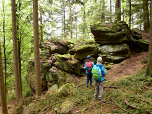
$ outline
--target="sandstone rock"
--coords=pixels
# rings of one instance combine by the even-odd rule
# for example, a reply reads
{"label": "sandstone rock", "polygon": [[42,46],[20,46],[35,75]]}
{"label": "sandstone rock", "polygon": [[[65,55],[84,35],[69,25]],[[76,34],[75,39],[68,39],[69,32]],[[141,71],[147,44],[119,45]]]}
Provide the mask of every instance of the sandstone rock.
{"label": "sandstone rock", "polygon": [[104,61],[107,62],[112,62],[117,63],[115,62],[120,62],[130,56],[131,52],[130,51],[129,45],[127,44],[121,44],[117,45],[108,45],[98,46],[99,56],[102,56]]}
{"label": "sandstone rock", "polygon": [[79,76],[80,75],[80,71],[79,67],[80,65],[80,61],[74,58],[74,56],[67,54],[63,55],[57,55],[56,58],[57,59],[55,63],[54,62],[54,66],[55,66],[60,69],[67,72],[75,74]]}

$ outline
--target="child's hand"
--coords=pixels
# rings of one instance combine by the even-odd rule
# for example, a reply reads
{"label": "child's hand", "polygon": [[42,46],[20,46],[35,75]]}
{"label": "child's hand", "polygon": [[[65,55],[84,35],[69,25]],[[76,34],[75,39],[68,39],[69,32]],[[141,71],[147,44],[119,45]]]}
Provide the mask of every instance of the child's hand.
{"label": "child's hand", "polygon": [[82,68],[86,69],[86,65],[85,67]]}

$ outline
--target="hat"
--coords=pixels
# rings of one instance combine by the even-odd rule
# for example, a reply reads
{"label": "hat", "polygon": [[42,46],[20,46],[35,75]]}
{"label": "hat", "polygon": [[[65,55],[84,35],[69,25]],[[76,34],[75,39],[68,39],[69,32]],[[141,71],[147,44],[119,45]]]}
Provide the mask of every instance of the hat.
{"label": "hat", "polygon": [[89,54],[86,58],[86,59],[90,59],[91,57]]}
{"label": "hat", "polygon": [[98,57],[97,60],[97,64],[102,64],[102,57]]}

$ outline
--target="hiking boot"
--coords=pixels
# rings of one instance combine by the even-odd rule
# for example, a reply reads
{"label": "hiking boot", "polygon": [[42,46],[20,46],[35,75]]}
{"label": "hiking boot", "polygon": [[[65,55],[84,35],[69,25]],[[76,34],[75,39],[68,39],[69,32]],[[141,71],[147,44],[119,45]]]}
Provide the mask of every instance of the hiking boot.
{"label": "hiking boot", "polygon": [[86,87],[88,88],[88,84]]}
{"label": "hiking boot", "polygon": [[95,100],[97,100],[97,97],[94,97]]}
{"label": "hiking boot", "polygon": [[102,98],[98,98],[99,101],[102,101]]}

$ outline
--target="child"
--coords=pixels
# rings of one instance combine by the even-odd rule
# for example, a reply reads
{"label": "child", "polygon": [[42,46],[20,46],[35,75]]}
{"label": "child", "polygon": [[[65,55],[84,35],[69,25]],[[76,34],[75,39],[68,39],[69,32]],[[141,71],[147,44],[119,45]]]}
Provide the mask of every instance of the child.
{"label": "child", "polygon": [[101,72],[102,78],[100,78],[97,82],[95,79],[95,92],[94,96],[95,100],[97,100],[97,96],[99,92],[99,96],[98,100],[101,101],[102,101],[103,90],[104,78],[105,74],[106,75],[104,67],[102,64],[102,58],[100,57],[97,58],[97,62],[96,66],[99,67]]}
{"label": "child", "polygon": [[92,85],[92,75],[91,70],[92,72],[92,67],[94,66],[94,62],[91,61],[91,56],[89,55],[86,57],[87,61],[84,66],[84,69],[86,69],[87,79],[87,87],[88,89],[89,80],[90,82],[90,88]]}

